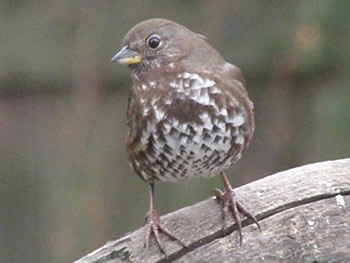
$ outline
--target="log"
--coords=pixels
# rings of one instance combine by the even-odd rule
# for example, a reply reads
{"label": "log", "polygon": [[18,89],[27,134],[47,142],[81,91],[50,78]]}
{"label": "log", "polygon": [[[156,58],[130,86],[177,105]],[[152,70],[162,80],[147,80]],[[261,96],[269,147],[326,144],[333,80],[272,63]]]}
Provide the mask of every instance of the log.
{"label": "log", "polygon": [[[211,198],[160,217],[166,226],[188,246],[186,250],[177,243],[168,239],[165,235],[161,235],[162,242],[167,252],[169,261],[174,262],[304,262],[350,262],[350,159],[328,161],[307,165],[277,173],[235,189],[238,198],[252,214],[256,215],[261,225],[262,232],[248,219],[242,217],[243,243],[240,247],[237,231],[237,226],[232,218],[227,218],[226,228],[222,230],[223,225],[220,206],[215,198]],[[144,236],[144,229],[140,228],[116,240],[107,242],[104,246],[76,261],[76,263],[163,262],[167,262],[156,246],[153,239],[146,255],[143,248]]]}

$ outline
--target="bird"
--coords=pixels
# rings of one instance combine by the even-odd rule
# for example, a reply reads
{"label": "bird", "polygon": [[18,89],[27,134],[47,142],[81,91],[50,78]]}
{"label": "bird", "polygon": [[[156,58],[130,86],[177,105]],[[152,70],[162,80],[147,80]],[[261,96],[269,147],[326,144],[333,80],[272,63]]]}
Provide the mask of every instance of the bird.
{"label": "bird", "polygon": [[175,22],[160,18],[154,18],[140,22],[130,29],[123,39],[122,47],[110,61],[129,66],[133,83],[129,96],[127,112],[128,133],[126,143],[126,150],[130,164],[135,173],[149,185],[149,208],[145,220],[145,251],[149,248],[150,239],[154,237],[157,245],[161,252],[166,255],[160,237],[161,232],[186,248],[185,243],[172,234],[160,219],[154,205],[154,190],[156,182],[176,182],[190,178],[220,175],[224,184],[224,191],[214,188],[214,194],[222,205],[222,216],[225,227],[226,216],[230,211],[238,227],[240,241],[242,245],[242,228],[239,213],[249,218],[260,228],[258,221],[237,199],[234,190],[224,172],[228,168],[234,165],[240,158],[252,139],[255,128],[253,105],[246,90],[244,78],[239,68],[228,62],[208,43],[207,38]]}

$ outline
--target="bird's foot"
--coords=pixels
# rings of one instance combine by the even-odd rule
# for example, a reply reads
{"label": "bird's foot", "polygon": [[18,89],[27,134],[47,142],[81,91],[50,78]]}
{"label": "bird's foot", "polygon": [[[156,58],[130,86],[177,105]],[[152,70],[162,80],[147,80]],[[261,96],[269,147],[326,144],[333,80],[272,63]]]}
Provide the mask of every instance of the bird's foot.
{"label": "bird's foot", "polygon": [[172,234],[164,225],[161,221],[159,216],[157,212],[153,209],[146,214],[145,222],[146,232],[145,242],[144,244],[145,250],[144,254],[146,254],[148,250],[151,236],[153,235],[157,244],[158,247],[162,254],[168,259],[166,252],[163,247],[161,242],[159,233],[161,232],[163,233],[171,239],[176,241],[180,243],[186,249],[186,245],[179,239]]}
{"label": "bird's foot", "polygon": [[226,217],[228,213],[228,208],[231,211],[235,221],[236,222],[239,234],[240,241],[240,245],[242,245],[242,228],[241,221],[239,216],[239,212],[240,213],[251,219],[257,226],[261,232],[261,230],[260,226],[254,215],[251,214],[241,203],[237,201],[233,188],[230,186],[226,187],[225,192],[224,192],[219,189],[214,189],[213,192],[216,197],[222,204],[222,217],[224,222],[223,224],[223,228],[221,229],[224,229],[226,224]]}

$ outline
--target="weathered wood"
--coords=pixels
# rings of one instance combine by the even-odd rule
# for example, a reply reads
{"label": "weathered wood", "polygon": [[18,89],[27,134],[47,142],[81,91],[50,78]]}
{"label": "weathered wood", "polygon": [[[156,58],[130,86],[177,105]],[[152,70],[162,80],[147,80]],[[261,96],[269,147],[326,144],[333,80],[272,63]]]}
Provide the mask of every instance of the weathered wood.
{"label": "weathered wood", "polygon": [[[163,234],[161,237],[170,259],[174,262],[350,262],[350,159],[343,159],[312,164],[280,172],[243,186],[235,190],[238,197],[252,213],[256,215],[260,222],[262,229],[261,233],[250,220],[243,219],[243,245],[240,247],[235,224],[232,219],[228,220],[224,232],[222,228],[221,210],[215,199],[212,198],[163,216],[162,220],[173,233],[184,241],[188,248],[184,249],[175,242],[169,240]],[[117,240],[109,242],[102,247],[79,260],[75,263],[159,262],[166,262],[163,256],[153,242],[146,255],[142,259],[144,235],[143,227]]]}

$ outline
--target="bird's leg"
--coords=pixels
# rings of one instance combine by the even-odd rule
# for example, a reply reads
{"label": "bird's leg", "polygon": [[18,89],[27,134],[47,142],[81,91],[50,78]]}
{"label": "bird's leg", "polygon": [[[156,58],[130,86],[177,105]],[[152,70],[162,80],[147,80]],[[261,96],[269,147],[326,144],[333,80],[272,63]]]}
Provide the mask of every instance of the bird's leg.
{"label": "bird's leg", "polygon": [[162,232],[170,238],[177,241],[185,248],[186,248],[185,244],[171,233],[162,223],[158,214],[154,208],[154,185],[153,183],[149,183],[150,205],[150,207],[145,219],[146,223],[145,222],[146,232],[145,241],[144,245],[145,249],[145,253],[146,253],[149,247],[150,237],[151,239],[152,233],[153,234],[156,241],[157,245],[160,250],[165,256],[167,259],[167,255],[165,251],[162,246],[162,244],[160,240],[159,232]]}
{"label": "bird's leg", "polygon": [[237,224],[239,233],[240,241],[241,246],[242,244],[242,228],[240,219],[239,214],[239,212],[252,220],[257,226],[260,230],[261,230],[260,226],[256,218],[239,202],[237,200],[233,189],[223,171],[220,174],[224,183],[225,191],[225,192],[222,191],[218,189],[214,189],[214,193],[217,198],[222,202],[222,215],[224,222],[223,229],[225,228],[226,218],[227,212],[228,214],[228,209],[230,209],[234,218],[234,219]]}

